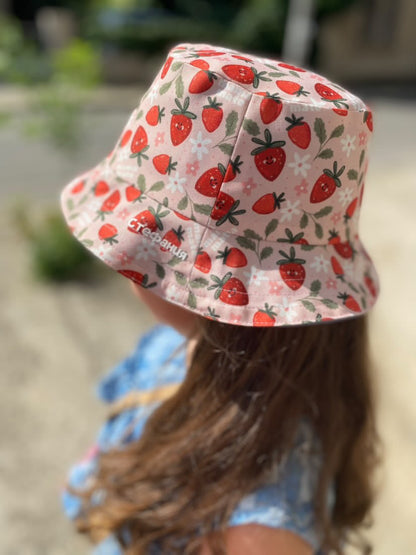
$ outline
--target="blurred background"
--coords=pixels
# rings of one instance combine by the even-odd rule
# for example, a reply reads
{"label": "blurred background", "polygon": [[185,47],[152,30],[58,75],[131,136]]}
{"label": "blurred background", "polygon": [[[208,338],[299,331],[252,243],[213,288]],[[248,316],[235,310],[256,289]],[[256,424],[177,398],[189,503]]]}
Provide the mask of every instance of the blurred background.
{"label": "blurred background", "polygon": [[68,469],[88,448],[107,412],[94,395],[95,382],[133,349],[140,334],[154,323],[149,313],[132,299],[128,281],[90,257],[84,248],[69,236],[59,212],[59,192],[68,181],[101,160],[114,145],[127,118],[156,73],[169,47],[179,42],[207,42],[254,52],[312,68],[360,95],[374,111],[375,130],[362,213],[361,235],[379,270],[382,290],[380,300],[371,314],[371,343],[379,406],[379,424],[385,447],[385,462],[371,535],[377,555],[416,554],[416,500],[413,487],[416,482],[416,315],[416,234],[415,223],[416,181],[414,157],[416,149],[416,1],[407,0],[0,0],[0,303],[0,552],[5,555],[68,555],[88,553],[87,542],[76,534],[61,512],[60,493]]}

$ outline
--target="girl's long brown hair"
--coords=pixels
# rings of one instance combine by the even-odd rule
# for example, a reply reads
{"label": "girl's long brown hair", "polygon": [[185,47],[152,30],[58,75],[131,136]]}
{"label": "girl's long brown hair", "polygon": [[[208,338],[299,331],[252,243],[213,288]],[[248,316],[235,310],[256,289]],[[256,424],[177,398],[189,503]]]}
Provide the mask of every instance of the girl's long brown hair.
{"label": "girl's long brown hair", "polygon": [[[198,319],[197,340],[185,378],[178,390],[151,414],[140,439],[118,450],[114,449],[102,454],[94,483],[87,490],[67,489],[83,498],[83,510],[76,523],[79,532],[87,534],[96,543],[112,532],[116,535],[128,555],[147,554],[154,541],[163,554],[198,554],[205,535],[214,554],[226,553],[223,533],[231,514],[241,498],[260,485],[272,465],[291,449],[300,420],[306,417],[311,422],[322,449],[322,464],[315,496],[315,515],[323,533],[323,547],[338,554],[343,554],[346,545],[355,544],[363,554],[372,551],[361,530],[370,522],[370,511],[373,501],[373,474],[379,459],[379,443],[375,425],[374,404],[367,352],[367,315],[339,321],[305,326],[255,328],[230,325],[202,318]],[[328,510],[326,500],[331,483],[335,487],[336,499],[332,514]],[[93,493],[101,493],[101,503],[91,502]],[[130,543],[124,544],[127,533]]]}

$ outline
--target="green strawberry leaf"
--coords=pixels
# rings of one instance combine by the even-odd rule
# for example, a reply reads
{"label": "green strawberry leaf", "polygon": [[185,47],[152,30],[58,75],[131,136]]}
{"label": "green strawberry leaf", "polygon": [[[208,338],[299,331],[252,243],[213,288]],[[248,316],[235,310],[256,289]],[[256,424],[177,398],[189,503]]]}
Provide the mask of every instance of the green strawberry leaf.
{"label": "green strawberry leaf", "polygon": [[272,233],[274,232],[277,227],[278,223],[278,220],[275,218],[268,223],[265,229],[265,236],[267,237]]}
{"label": "green strawberry leaf", "polygon": [[283,76],[286,76],[286,73],[282,72],[274,71],[273,72],[269,72],[268,74],[270,77],[279,78]]}
{"label": "green strawberry leaf", "polygon": [[317,237],[317,238],[321,239],[323,236],[323,230],[322,226],[318,223],[316,221],[315,226],[315,233]]}
{"label": "green strawberry leaf", "polygon": [[264,260],[264,259],[269,257],[273,252],[273,251],[272,247],[268,246],[265,246],[261,251],[260,256],[260,260]]}
{"label": "green strawberry leaf", "polygon": [[364,310],[366,309],[366,302],[365,297],[361,297],[361,303]]}
{"label": "green strawberry leaf", "polygon": [[200,288],[208,286],[209,282],[204,278],[200,277],[202,278],[197,278],[192,280],[190,284],[191,287],[194,288]]}
{"label": "green strawberry leaf", "polygon": [[69,198],[67,201],[67,209],[71,211],[72,209],[73,211],[74,205],[73,199]]}
{"label": "green strawberry leaf", "polygon": [[249,229],[245,229],[244,232],[244,236],[250,239],[258,240],[258,241],[262,240],[262,237],[259,235],[253,230]]}
{"label": "green strawberry leaf", "polygon": [[162,95],[166,93],[169,89],[171,87],[172,81],[170,81],[162,85],[159,91],[159,94]]}
{"label": "green strawberry leaf", "polygon": [[303,300],[301,301],[303,305],[307,310],[311,312],[315,312],[316,309],[313,303],[309,301],[305,300]]}
{"label": "green strawberry leaf", "polygon": [[339,137],[343,134],[344,130],[344,125],[342,124],[338,126],[331,132],[330,139],[334,138]]}
{"label": "green strawberry leaf", "polygon": [[196,309],[197,305],[196,301],[196,297],[193,292],[190,291],[188,296],[187,303],[190,308]]}
{"label": "green strawberry leaf", "polygon": [[156,264],[156,273],[159,278],[162,279],[165,277],[165,270],[161,264],[157,263]]}
{"label": "green strawberry leaf", "polygon": [[319,158],[326,159],[332,158],[333,154],[334,154],[332,149],[328,148],[329,149],[324,149],[323,151],[319,153],[317,157]]}
{"label": "green strawberry leaf", "polygon": [[79,216],[79,212],[78,212],[71,214],[68,218],[68,220],[71,220],[77,218]]}
{"label": "green strawberry leaf", "polygon": [[140,174],[137,180],[137,185],[143,194],[144,191],[145,192],[146,187],[145,178],[143,174]]}
{"label": "green strawberry leaf", "polygon": [[183,286],[186,285],[186,276],[182,273],[178,271],[174,271],[176,280],[179,284]]}
{"label": "green strawberry leaf", "polygon": [[238,244],[242,247],[254,251],[256,250],[256,246],[254,242],[250,239],[246,237],[238,236],[237,239]]}
{"label": "green strawberry leaf", "polygon": [[256,136],[260,134],[260,130],[258,124],[254,121],[248,118],[243,120],[243,129],[248,133],[251,135]]}
{"label": "green strawberry leaf", "polygon": [[181,259],[176,256],[173,256],[172,259],[169,260],[168,265],[173,266],[174,266],[180,263],[181,261]]}
{"label": "green strawberry leaf", "polygon": [[321,284],[320,280],[314,280],[311,284],[310,288],[311,290],[311,294],[312,296],[316,296],[319,292],[321,289]]}
{"label": "green strawberry leaf", "polygon": [[329,299],[322,299],[322,301],[321,302],[326,306],[331,309],[335,309],[338,308],[338,304],[335,302]]}
{"label": "green strawberry leaf", "polygon": [[175,61],[171,66],[171,70],[175,72],[179,70],[182,67],[183,63],[178,61]]}
{"label": "green strawberry leaf", "polygon": [[188,198],[189,197],[185,196],[179,201],[177,206],[178,210],[184,210],[187,208],[188,202]]}
{"label": "green strawberry leaf", "polygon": [[183,80],[181,75],[179,75],[176,80],[175,85],[176,96],[179,98],[182,98],[184,91],[184,85]]}
{"label": "green strawberry leaf", "polygon": [[302,244],[300,245],[301,249],[302,250],[307,251],[311,251],[317,246],[315,245],[308,245]]}
{"label": "green strawberry leaf", "polygon": [[352,169],[348,171],[347,175],[350,180],[356,180],[358,176],[358,172],[356,170]]}
{"label": "green strawberry leaf", "polygon": [[231,155],[233,151],[233,147],[231,144],[225,143],[219,145],[220,150],[227,155]]}
{"label": "green strawberry leaf", "polygon": [[360,155],[359,164],[360,169],[364,160],[365,154],[365,150],[362,150]]}
{"label": "green strawberry leaf", "polygon": [[307,214],[305,213],[304,213],[300,221],[300,227],[303,229],[307,227],[309,219]]}
{"label": "green strawberry leaf", "polygon": [[194,206],[194,210],[199,213],[202,214],[206,215],[210,215],[212,210],[212,206],[207,204],[199,204],[195,203]]}
{"label": "green strawberry leaf", "polygon": [[226,121],[226,137],[230,136],[235,132],[237,124],[238,118],[238,113],[235,111],[231,111],[229,115],[227,116]]}
{"label": "green strawberry leaf", "polygon": [[332,212],[332,206],[327,206],[318,211],[319,212],[314,213],[314,217],[318,219],[328,215]]}
{"label": "green strawberry leaf", "polygon": [[162,181],[158,181],[151,186],[150,191],[159,191],[163,189],[164,187],[164,182]]}
{"label": "green strawberry leaf", "polygon": [[325,142],[326,138],[326,132],[325,125],[322,119],[320,118],[316,118],[314,124],[314,129],[315,133],[317,136],[321,145]]}
{"label": "green strawberry leaf", "polygon": [[88,247],[94,246],[92,245],[94,244],[92,240],[88,239],[85,239],[81,241],[82,244]]}

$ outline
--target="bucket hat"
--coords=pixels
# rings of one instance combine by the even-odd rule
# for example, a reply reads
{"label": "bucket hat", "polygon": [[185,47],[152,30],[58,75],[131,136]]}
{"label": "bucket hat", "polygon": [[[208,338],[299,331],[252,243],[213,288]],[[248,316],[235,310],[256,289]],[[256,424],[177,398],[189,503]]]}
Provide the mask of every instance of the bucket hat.
{"label": "bucket hat", "polygon": [[368,160],[367,152],[373,129],[372,112],[361,99],[320,75],[287,63],[206,44],[180,44],[172,48],[149,89],[132,112],[112,152],[91,169],[73,179],[61,192],[61,208],[71,232],[87,249],[119,273],[173,303],[217,321],[247,326],[277,326],[306,324],[354,317],[371,309],[379,294],[379,282],[374,265],[360,240],[358,226]]}

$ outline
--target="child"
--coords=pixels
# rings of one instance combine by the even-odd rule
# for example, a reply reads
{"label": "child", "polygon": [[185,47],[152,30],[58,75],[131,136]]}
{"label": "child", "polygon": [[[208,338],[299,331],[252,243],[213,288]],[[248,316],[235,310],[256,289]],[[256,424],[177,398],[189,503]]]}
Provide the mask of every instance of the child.
{"label": "child", "polygon": [[367,146],[373,129],[372,114],[360,99],[323,77],[289,64],[210,45],[182,44],[173,48],[151,87],[131,115],[113,151],[101,163],[66,186],[61,196],[62,208],[71,231],[95,255],[131,281],[134,292],[150,308],[161,323],[142,337],[134,351],[98,383],[97,394],[110,405],[109,414],[90,453],[71,470],[62,499],[66,513],[96,543],[94,554],[280,554],[341,553],[354,542],[364,554],[369,548],[360,531],[368,520],[373,500],[372,478],[378,457],[372,390],[367,361],[367,313],[378,297],[378,277],[357,233],[367,162]]}

